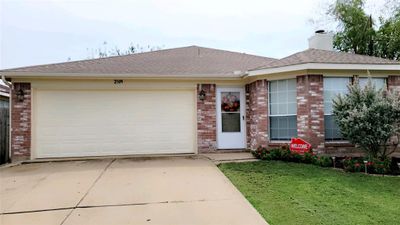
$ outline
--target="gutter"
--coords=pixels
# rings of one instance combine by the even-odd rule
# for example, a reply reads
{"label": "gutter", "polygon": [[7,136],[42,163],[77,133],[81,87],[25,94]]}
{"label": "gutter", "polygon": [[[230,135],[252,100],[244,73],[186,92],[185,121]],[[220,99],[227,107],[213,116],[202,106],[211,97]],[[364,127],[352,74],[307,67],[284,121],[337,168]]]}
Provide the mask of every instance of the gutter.
{"label": "gutter", "polygon": [[249,76],[267,75],[272,74],[290,72],[301,70],[361,70],[366,71],[364,70],[383,71],[400,71],[400,64],[356,64],[322,63],[303,63],[301,64],[291,65],[279,67],[273,67],[264,69],[260,69],[252,70],[248,71]]}
{"label": "gutter", "polygon": [[9,87],[11,88],[12,86],[12,84],[6,80],[4,75],[1,75],[1,79],[3,82],[5,84]]}

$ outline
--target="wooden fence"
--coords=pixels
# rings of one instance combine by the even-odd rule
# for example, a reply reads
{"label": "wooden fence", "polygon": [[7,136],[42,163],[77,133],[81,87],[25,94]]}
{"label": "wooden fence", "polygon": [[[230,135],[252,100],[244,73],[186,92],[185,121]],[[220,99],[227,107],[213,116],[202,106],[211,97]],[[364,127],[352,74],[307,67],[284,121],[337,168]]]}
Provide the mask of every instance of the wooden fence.
{"label": "wooden fence", "polygon": [[3,164],[9,161],[9,129],[10,124],[9,115],[9,108],[3,108],[0,108],[0,164]]}

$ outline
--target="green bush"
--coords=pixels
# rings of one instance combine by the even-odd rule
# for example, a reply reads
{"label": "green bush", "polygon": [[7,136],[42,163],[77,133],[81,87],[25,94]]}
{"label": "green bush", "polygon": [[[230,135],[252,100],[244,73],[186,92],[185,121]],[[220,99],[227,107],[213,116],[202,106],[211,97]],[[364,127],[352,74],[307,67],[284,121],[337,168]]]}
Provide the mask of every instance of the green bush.
{"label": "green bush", "polygon": [[303,160],[301,160],[305,163],[309,164],[313,162],[314,156],[311,152],[307,152],[303,154]]}
{"label": "green bush", "polygon": [[346,158],[342,160],[343,168],[345,171],[350,172],[361,172],[365,171],[365,166],[363,162],[361,160],[349,157]]}
{"label": "green bush", "polygon": [[[348,172],[365,172],[365,166],[367,166],[367,172],[373,174],[387,174],[392,172],[391,169],[391,160],[388,159],[384,160],[375,159],[371,160],[359,158],[354,158],[348,157],[344,159],[343,158],[342,164],[343,162],[343,169]],[[364,164],[364,160],[368,161],[366,165]]]}
{"label": "green bush", "polygon": [[[298,154],[300,153],[290,151],[287,147],[268,149],[261,146],[251,153],[257,158],[263,160],[279,160],[293,162],[297,162],[317,165],[323,167],[333,167],[333,161],[331,157],[325,156],[318,156],[314,155],[311,151],[303,154]],[[395,173],[395,170],[398,170],[395,160],[392,161],[388,159],[384,160],[376,159],[368,160],[367,167],[368,173],[381,174]],[[366,159],[359,158],[345,157],[341,162],[345,171],[350,172],[365,172],[365,167],[364,160]],[[394,162],[395,166],[392,166]]]}
{"label": "green bush", "polygon": [[260,147],[262,146],[258,147],[255,151],[252,151],[253,156],[254,156],[258,159],[260,159],[265,160],[270,159],[270,154],[268,150],[264,147]]}
{"label": "green bush", "polygon": [[281,151],[281,160],[284,161],[290,161],[291,157],[291,151],[288,149],[286,149],[282,148]]}
{"label": "green bush", "polygon": [[290,161],[293,162],[302,162],[303,160],[303,156],[300,154],[296,152],[291,152],[291,156]]}
{"label": "green bush", "polygon": [[270,155],[272,160],[281,160],[282,158],[282,152],[280,148],[274,148],[270,150]]}
{"label": "green bush", "polygon": [[390,165],[391,163],[389,159],[381,160],[377,159],[373,159],[367,163],[367,167],[368,173],[385,174],[390,173]]}
{"label": "green bush", "polygon": [[321,156],[319,157],[318,157],[317,161],[318,165],[320,165],[322,167],[332,167],[333,165],[332,159],[329,157],[325,156]]}

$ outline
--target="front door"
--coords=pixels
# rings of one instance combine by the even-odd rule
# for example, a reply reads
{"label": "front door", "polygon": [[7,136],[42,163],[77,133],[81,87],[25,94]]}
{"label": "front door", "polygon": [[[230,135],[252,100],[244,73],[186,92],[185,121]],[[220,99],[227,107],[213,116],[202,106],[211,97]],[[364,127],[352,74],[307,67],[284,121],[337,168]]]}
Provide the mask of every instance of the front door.
{"label": "front door", "polygon": [[241,149],[245,148],[245,94],[243,88],[217,88],[217,128],[218,132],[217,141],[218,149]]}

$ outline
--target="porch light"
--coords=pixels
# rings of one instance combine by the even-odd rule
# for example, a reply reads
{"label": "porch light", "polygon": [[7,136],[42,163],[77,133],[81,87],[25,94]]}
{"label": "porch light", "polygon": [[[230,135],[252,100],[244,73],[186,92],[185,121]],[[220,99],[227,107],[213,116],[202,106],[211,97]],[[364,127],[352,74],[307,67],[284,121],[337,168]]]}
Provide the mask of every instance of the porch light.
{"label": "porch light", "polygon": [[205,98],[206,94],[204,90],[202,89],[199,93],[198,95],[199,99],[199,100],[203,101]]}
{"label": "porch light", "polygon": [[23,90],[23,89],[20,88],[16,93],[17,100],[20,102],[22,102],[24,100],[24,96],[25,94]]}

